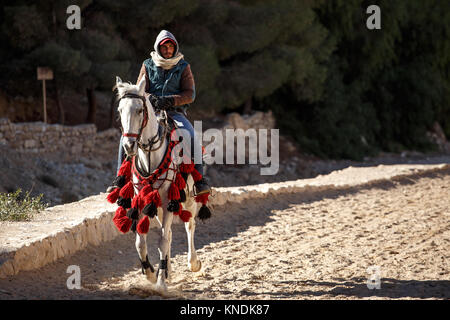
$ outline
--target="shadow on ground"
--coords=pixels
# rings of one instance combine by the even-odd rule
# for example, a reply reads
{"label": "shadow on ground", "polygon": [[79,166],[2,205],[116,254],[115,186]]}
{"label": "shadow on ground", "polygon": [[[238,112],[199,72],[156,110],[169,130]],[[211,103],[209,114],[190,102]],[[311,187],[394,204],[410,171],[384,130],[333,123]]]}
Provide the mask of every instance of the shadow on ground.
{"label": "shadow on ground", "polygon": [[[132,271],[136,272],[136,277],[143,277],[140,273],[140,265],[135,247],[135,234],[129,233],[97,246],[91,246],[69,257],[64,258],[37,270],[22,272],[18,275],[0,280],[0,299],[138,299],[143,298],[121,290],[100,290],[99,286],[105,282],[113,284]],[[234,203],[214,208],[212,218],[203,223],[198,221],[195,238],[197,250],[213,242],[219,242],[233,237],[252,226],[262,226],[273,220],[274,210],[283,210],[298,204],[307,204],[327,198],[332,199],[370,189],[378,188],[388,190],[402,184],[413,184],[421,178],[437,178],[450,174],[450,166],[446,168],[393,179],[389,181],[381,181],[362,186],[334,189],[319,187],[310,188],[300,193],[284,194],[266,198],[247,200],[242,203]],[[364,298],[376,297],[403,298],[450,298],[450,281],[427,281],[382,279],[381,289],[368,291],[365,279],[337,280],[333,282],[301,281],[296,282],[299,288],[295,293],[297,299],[322,296],[330,298],[341,296]],[[187,240],[183,224],[175,224],[173,229],[172,256],[187,253]],[[66,269],[71,265],[79,265],[81,270],[82,290],[69,290],[66,283],[69,276]],[[159,260],[156,244],[159,240],[159,231],[151,228],[148,238],[150,263],[156,264]],[[274,299],[292,299],[292,294],[288,297],[281,291],[266,293]],[[324,290],[302,290],[302,286],[311,286],[322,288]],[[252,292],[242,291],[242,297],[251,296]],[[225,223],[230,231],[225,233],[222,227]]]}

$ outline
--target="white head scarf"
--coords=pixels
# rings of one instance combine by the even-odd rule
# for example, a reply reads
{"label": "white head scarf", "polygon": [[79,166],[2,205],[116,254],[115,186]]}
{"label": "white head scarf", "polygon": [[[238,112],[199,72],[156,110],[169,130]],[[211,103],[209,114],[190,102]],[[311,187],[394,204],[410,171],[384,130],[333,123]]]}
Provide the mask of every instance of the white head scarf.
{"label": "white head scarf", "polygon": [[[180,60],[184,58],[184,56],[179,50],[179,46],[177,41],[173,34],[166,30],[162,30],[157,37],[154,46],[155,51],[152,51],[150,54],[153,61],[157,67],[160,67],[166,70],[170,69],[177,64]],[[174,54],[172,58],[166,59],[160,54],[159,49],[159,43],[163,40],[169,38],[175,42],[176,46]]]}

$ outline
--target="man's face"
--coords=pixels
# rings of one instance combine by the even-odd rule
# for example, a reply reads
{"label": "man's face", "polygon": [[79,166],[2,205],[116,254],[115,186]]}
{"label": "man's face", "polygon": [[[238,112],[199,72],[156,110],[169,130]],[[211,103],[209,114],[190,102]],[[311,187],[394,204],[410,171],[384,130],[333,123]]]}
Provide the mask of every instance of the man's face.
{"label": "man's face", "polygon": [[162,56],[166,59],[172,58],[172,57],[174,53],[175,47],[173,43],[169,41],[168,41],[158,47]]}

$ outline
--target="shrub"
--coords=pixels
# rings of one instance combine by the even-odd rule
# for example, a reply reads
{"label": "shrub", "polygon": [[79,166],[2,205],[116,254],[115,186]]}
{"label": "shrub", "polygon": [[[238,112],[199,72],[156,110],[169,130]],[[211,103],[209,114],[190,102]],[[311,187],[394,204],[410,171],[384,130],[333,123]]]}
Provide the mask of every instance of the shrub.
{"label": "shrub", "polygon": [[19,189],[12,193],[0,193],[0,221],[30,221],[34,214],[36,214],[48,207],[48,204],[42,202],[43,194],[33,198],[28,190],[23,196],[21,191],[23,190]]}

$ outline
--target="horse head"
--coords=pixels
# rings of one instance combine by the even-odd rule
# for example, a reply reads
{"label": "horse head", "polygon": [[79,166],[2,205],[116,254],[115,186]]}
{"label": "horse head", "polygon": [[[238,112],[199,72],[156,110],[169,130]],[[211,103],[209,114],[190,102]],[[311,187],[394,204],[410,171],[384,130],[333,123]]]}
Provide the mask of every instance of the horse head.
{"label": "horse head", "polygon": [[136,86],[129,83],[125,83],[118,77],[116,77],[116,86],[118,91],[119,99],[118,111],[120,115],[122,129],[123,131],[123,144],[125,151],[128,156],[132,156],[137,155],[138,143],[142,133],[148,121],[148,115],[147,100],[145,96],[145,77],[142,77],[142,79]]}

